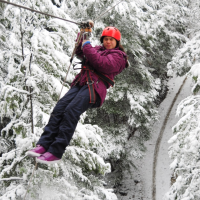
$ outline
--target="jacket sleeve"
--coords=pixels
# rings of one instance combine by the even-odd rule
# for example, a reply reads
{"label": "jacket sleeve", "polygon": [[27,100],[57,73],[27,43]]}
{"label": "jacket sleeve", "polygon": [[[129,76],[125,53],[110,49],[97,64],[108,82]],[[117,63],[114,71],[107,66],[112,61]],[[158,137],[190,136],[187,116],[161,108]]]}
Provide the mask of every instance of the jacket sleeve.
{"label": "jacket sleeve", "polygon": [[107,55],[102,55],[96,51],[98,50],[94,48],[89,44],[88,44],[83,47],[83,54],[84,54],[86,58],[92,66],[95,69],[100,72],[107,74],[115,73],[119,73],[125,66],[126,62],[123,53],[120,52],[120,49],[118,52],[117,50],[112,52],[111,50]]}

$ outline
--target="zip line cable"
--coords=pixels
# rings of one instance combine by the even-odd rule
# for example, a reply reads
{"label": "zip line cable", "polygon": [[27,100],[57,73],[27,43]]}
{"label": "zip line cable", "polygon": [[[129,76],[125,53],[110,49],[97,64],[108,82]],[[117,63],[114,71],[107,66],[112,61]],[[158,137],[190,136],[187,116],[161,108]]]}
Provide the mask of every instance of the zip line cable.
{"label": "zip line cable", "polygon": [[[64,19],[53,15],[50,15],[50,14],[39,11],[23,6],[17,4],[2,0],[0,0],[1,3],[9,4],[14,6],[17,7],[22,8],[26,10],[28,10],[32,12],[38,13],[44,15],[55,18],[65,21],[79,25],[82,25],[82,23],[78,23],[73,21]],[[123,1],[120,1],[109,9],[104,12],[105,13],[100,14],[100,16],[99,17],[94,19],[94,22],[101,18],[103,16],[109,11],[119,4],[125,0],[121,0]]]}
{"label": "zip line cable", "polygon": [[27,7],[23,6],[17,4],[2,0],[0,0],[1,3],[4,3],[12,5],[16,7],[22,8],[26,10],[28,10],[32,12],[38,13],[44,15],[55,18],[65,21],[79,25],[81,25],[81,23],[79,23],[72,21],[61,18],[53,15],[50,15],[50,14],[35,10]]}
{"label": "zip line cable", "polygon": [[94,24],[95,22],[96,21],[106,14],[108,11],[112,9],[119,4],[125,0],[121,0],[123,1],[120,1],[109,9],[104,12],[105,13],[100,14],[100,16],[96,19],[94,19]]}
{"label": "zip line cable", "polygon": [[[80,26],[84,26],[87,24],[85,23],[79,23],[69,20],[64,19],[53,15],[50,15],[50,14],[39,11],[23,6],[17,4],[2,0],[0,0],[1,3],[4,3],[12,5],[16,7],[22,8],[23,9],[28,10],[32,12],[38,13],[44,15],[55,18],[65,21],[76,24]],[[76,47],[77,49],[78,44],[76,44],[71,58],[70,60],[70,64],[67,70],[66,76],[64,82],[63,82],[61,91],[59,97],[60,98],[65,81],[66,81],[69,70],[70,67],[73,59],[73,57],[75,53]],[[116,4],[101,14],[100,15],[99,17],[94,19],[94,22],[101,18],[102,17],[109,11],[119,4],[123,1],[125,0],[122,0],[120,1]]]}

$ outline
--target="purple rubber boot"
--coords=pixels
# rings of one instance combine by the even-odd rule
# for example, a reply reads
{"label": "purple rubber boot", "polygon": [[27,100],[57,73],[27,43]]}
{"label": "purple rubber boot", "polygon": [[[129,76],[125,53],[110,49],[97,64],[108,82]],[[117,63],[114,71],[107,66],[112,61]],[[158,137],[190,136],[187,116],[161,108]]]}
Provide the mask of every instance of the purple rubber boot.
{"label": "purple rubber boot", "polygon": [[58,162],[62,159],[58,158],[49,152],[47,152],[45,153],[39,157],[36,158],[36,162],[46,164],[58,163]]}
{"label": "purple rubber boot", "polygon": [[45,148],[39,145],[37,145],[34,149],[30,150],[27,152],[26,153],[27,156],[34,157],[38,157],[42,155],[42,154],[46,152]]}

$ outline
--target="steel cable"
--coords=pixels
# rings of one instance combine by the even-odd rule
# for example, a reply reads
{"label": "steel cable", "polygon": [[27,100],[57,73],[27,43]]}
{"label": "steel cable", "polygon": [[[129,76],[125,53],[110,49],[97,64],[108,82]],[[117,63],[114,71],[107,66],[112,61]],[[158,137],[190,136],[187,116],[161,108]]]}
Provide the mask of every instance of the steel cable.
{"label": "steel cable", "polygon": [[38,13],[44,15],[55,18],[65,21],[79,25],[83,25],[80,23],[79,23],[72,21],[61,18],[56,16],[52,15],[39,11],[33,9],[23,6],[17,4],[2,0],[0,0],[1,3],[4,3],[12,5],[16,7],[22,8],[26,10],[28,10],[32,12]]}

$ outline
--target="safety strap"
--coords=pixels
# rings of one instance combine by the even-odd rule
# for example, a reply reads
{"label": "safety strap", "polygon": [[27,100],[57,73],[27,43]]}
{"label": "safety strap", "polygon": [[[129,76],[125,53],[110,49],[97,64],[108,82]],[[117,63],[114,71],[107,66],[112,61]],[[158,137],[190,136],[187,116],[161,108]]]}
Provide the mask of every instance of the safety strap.
{"label": "safety strap", "polygon": [[95,103],[96,101],[96,94],[94,88],[93,82],[94,84],[94,82],[91,77],[91,73],[90,70],[87,70],[87,84],[89,89],[90,99],[90,103]]}
{"label": "safety strap", "polygon": [[106,75],[96,71],[93,72],[102,80],[106,86],[108,85],[106,84],[105,83],[106,83],[110,84],[113,88],[115,82],[107,76]]}
{"label": "safety strap", "polygon": [[[73,64],[73,69],[75,70],[79,69],[86,70],[90,70],[96,74],[103,82],[108,89],[109,85],[113,87],[115,82],[107,76],[106,75],[95,70],[88,65],[84,63],[87,63],[87,60],[84,60],[80,62],[75,62],[77,63]],[[82,64],[82,67],[80,68],[75,68],[77,64]],[[78,81],[80,80],[80,76],[78,80]]]}
{"label": "safety strap", "polygon": [[[86,84],[88,85],[90,97],[90,103],[95,103],[96,101],[96,94],[94,88],[94,84],[93,86],[94,81],[92,80],[91,73],[89,66],[86,65],[82,67],[82,70],[86,70],[87,72],[87,80]],[[80,76],[79,79],[80,81]]]}
{"label": "safety strap", "polygon": [[89,70],[96,74],[103,82],[106,86],[108,89],[109,85],[113,87],[115,83],[114,81],[104,74],[95,70],[89,66],[87,65],[85,65],[81,68],[84,70]]}
{"label": "safety strap", "polygon": [[109,85],[114,86],[114,81],[112,80],[107,76],[99,72],[95,71],[94,70],[94,69],[87,65],[84,65],[82,68],[82,70],[86,70],[87,72],[87,84],[89,89],[90,97],[90,103],[95,103],[96,101],[96,95],[94,87],[94,81],[92,79],[91,75],[91,71],[97,75],[103,82],[108,89]]}

